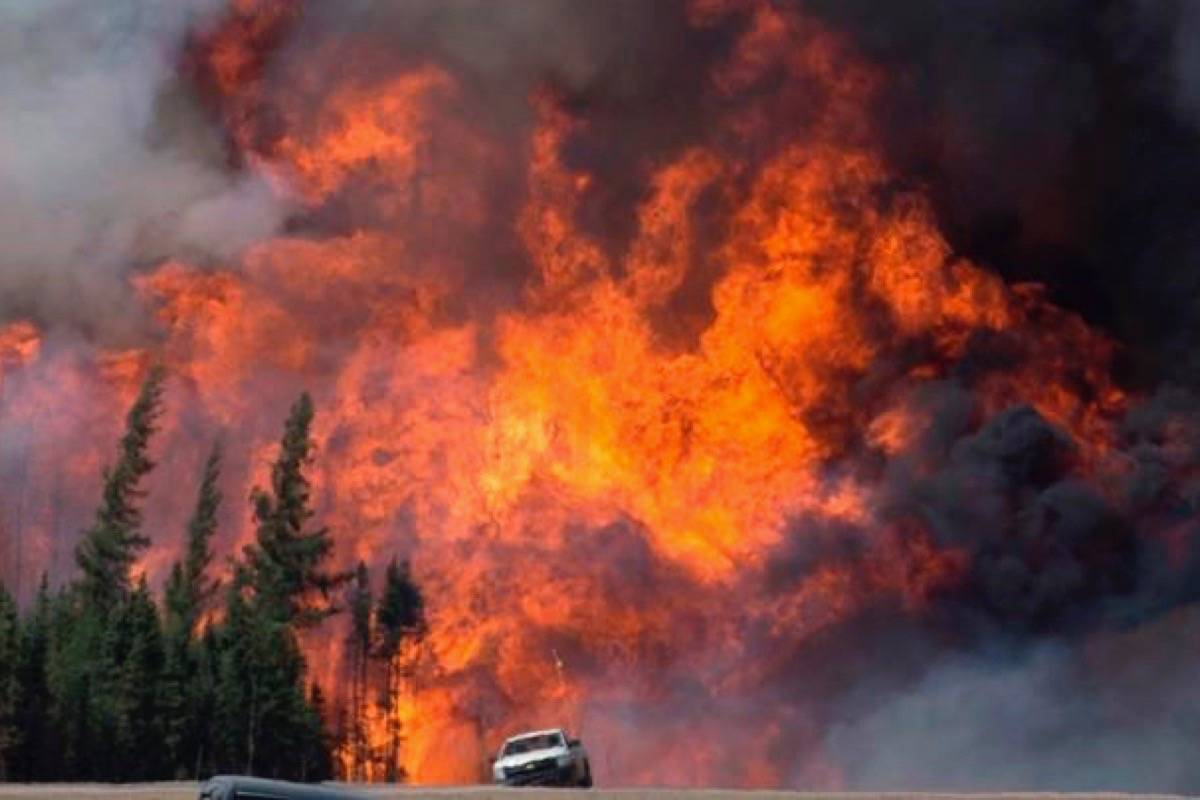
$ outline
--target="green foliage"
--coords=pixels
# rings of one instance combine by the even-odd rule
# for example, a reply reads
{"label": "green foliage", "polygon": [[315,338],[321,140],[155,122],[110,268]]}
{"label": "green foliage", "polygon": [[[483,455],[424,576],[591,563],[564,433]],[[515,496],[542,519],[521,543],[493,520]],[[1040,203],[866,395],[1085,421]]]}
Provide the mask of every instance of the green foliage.
{"label": "green foliage", "polygon": [[113,774],[122,780],[144,780],[162,774],[162,718],[159,707],[160,695],[159,684],[163,671],[164,658],[161,623],[157,608],[143,579],[123,606],[114,626],[116,637],[111,692],[114,718],[112,723],[115,730]]}
{"label": "green foliage", "polygon": [[328,733],[324,722],[328,715],[327,704],[319,685],[313,684],[309,696],[306,712],[306,723],[301,754],[301,779],[307,781],[324,781],[334,777],[332,755],[334,748],[334,743]]}
{"label": "green foliage", "polygon": [[227,594],[226,622],[219,633],[221,654],[215,690],[218,726],[217,769],[287,779],[303,778],[303,759],[296,758],[313,746],[312,718],[305,691],[305,664],[292,626],[275,618],[269,608],[252,601],[247,594],[251,573],[240,568]]}
{"label": "green foliage", "polygon": [[165,591],[168,629],[185,641],[190,640],[200,617],[215,597],[218,587],[217,582],[207,574],[212,561],[211,540],[217,529],[217,517],[222,497],[219,488],[222,453],[220,443],[215,443],[204,465],[195,507],[187,527],[187,538],[184,560],[174,564]]}
{"label": "green foliage", "polygon": [[116,463],[105,472],[101,499],[94,521],[75,552],[81,578],[49,605],[45,649],[47,738],[58,743],[58,771],[65,777],[141,777],[157,770],[151,754],[157,751],[159,718],[155,704],[162,661],[161,622],[145,581],[131,587],[130,568],[150,541],[141,530],[141,481],[154,467],[147,454],[161,409],[165,371],[155,366],[146,378],[127,416]]}
{"label": "green foliage", "polygon": [[59,597],[52,605],[45,668],[50,730],[48,738],[59,743],[61,759],[57,772],[63,777],[133,780],[155,776],[161,773],[162,719],[158,702],[163,664],[162,630],[158,610],[143,579],[116,608],[102,609],[88,604],[77,588]]}
{"label": "green foliage", "polygon": [[43,575],[32,609],[28,612],[21,626],[20,650],[18,656],[17,673],[22,701],[17,710],[17,726],[21,733],[11,764],[11,776],[26,779],[57,774],[56,761],[58,749],[53,740],[47,712],[51,702],[47,681],[47,665],[52,607],[52,601],[47,578]]}
{"label": "green foliage", "polygon": [[256,532],[255,542],[246,549],[246,558],[257,605],[275,621],[290,625],[311,626],[337,611],[328,601],[332,591],[348,579],[348,575],[322,570],[332,551],[332,540],[326,527],[308,528],[314,514],[311,508],[311,487],[304,470],[311,465],[313,447],[310,432],[314,411],[310,396],[305,392],[293,405],[287,419],[278,457],[272,468],[270,492],[256,488],[252,495]]}
{"label": "green foliage", "polygon": [[19,712],[22,702],[21,687],[19,681],[19,663],[21,636],[16,604],[4,586],[0,583],[0,780],[6,780],[12,769],[11,764],[21,740]]}
{"label": "green foliage", "polygon": [[380,651],[385,656],[394,655],[405,639],[419,638],[425,633],[426,625],[424,599],[411,574],[411,569],[408,561],[398,562],[394,558],[388,565],[385,575],[385,584],[376,616],[381,633]]}
{"label": "green foliage", "polygon": [[174,563],[165,590],[164,657],[161,690],[164,741],[170,774],[179,779],[198,776],[209,744],[209,731],[215,691],[210,638],[204,643],[195,640],[196,629],[201,617],[210,607],[219,585],[208,573],[212,560],[211,538],[215,535],[221,499],[219,484],[222,453],[220,443],[215,443],[203,467],[195,507],[188,523],[184,559]]}
{"label": "green foliage", "polygon": [[116,464],[104,472],[102,502],[76,553],[76,561],[82,573],[80,589],[89,603],[109,610],[128,595],[130,587],[130,569],[140,552],[148,546],[150,540],[141,532],[140,482],[154,467],[146,452],[160,414],[165,371],[157,366],[152,368],[127,416],[125,433],[120,440]]}
{"label": "green foliage", "polygon": [[[220,508],[221,449],[215,446],[204,464],[181,558],[172,568],[159,606],[144,578],[135,579],[130,570],[149,541],[142,529],[142,481],[154,466],[146,455],[161,409],[163,372],[155,368],[144,384],[128,414],[115,465],[106,470],[100,506],[76,553],[79,578],[55,591],[45,578],[23,618],[4,588],[0,586],[0,780],[138,780],[203,777],[221,770],[311,781],[333,776],[333,744],[325,727],[326,697],[311,683],[298,639],[302,632],[334,612],[330,594],[348,577],[326,570],[333,544],[326,529],[312,525],[311,490],[305,473],[312,461],[312,402],[304,394],[290,410],[269,490],[253,493],[254,543],[232,564],[217,623],[203,622],[218,601],[219,587],[212,574],[212,544]],[[377,647],[372,629],[373,603],[365,568],[361,566],[351,602],[353,637],[363,665],[360,696],[366,697],[366,663]],[[411,631],[423,626],[419,591],[394,587],[385,615],[396,630]],[[408,581],[407,569],[393,565],[391,583]]]}
{"label": "green foliage", "polygon": [[216,663],[213,703],[217,722],[213,737],[214,763],[218,769],[269,775],[284,778],[304,778],[314,770],[327,772],[328,746],[320,713],[313,706],[313,697],[306,688],[306,668],[297,639],[299,631],[321,621],[335,611],[328,596],[347,577],[324,570],[333,548],[327,528],[312,527],[311,488],[305,472],[312,460],[311,426],[314,408],[306,393],[292,406],[272,471],[270,490],[256,489],[252,496],[256,533],[254,544],[248,545],[226,593],[224,623],[218,634],[219,657]]}
{"label": "green foliage", "polygon": [[247,547],[226,595],[225,622],[220,634],[221,656],[216,676],[215,703],[219,729],[216,757],[217,768],[287,778],[301,778],[316,764],[309,756],[326,746],[322,723],[314,711],[305,684],[306,667],[297,641],[298,632],[323,620],[335,611],[328,596],[349,577],[324,570],[332,551],[332,539],[325,527],[312,527],[311,486],[305,472],[312,462],[311,425],[314,413],[310,397],[303,393],[290,410],[272,473],[270,490],[255,489],[252,498],[256,532],[255,542]]}
{"label": "green foliage", "polygon": [[83,778],[97,773],[105,759],[103,751],[110,744],[112,732],[105,729],[107,697],[103,680],[112,669],[110,641],[105,634],[109,611],[82,601],[79,590],[58,595],[51,606],[46,664],[46,678],[49,697],[48,712],[50,736],[58,745],[57,772],[65,779]]}

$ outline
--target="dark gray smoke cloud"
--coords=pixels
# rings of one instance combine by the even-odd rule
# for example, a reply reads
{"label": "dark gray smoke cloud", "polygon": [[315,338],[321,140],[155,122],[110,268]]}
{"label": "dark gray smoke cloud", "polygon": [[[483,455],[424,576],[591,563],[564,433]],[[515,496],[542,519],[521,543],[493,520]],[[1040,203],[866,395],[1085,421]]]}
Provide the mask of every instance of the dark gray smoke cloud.
{"label": "dark gray smoke cloud", "polygon": [[[347,71],[352,74],[356,61],[385,59],[404,64],[430,57],[451,68],[457,76],[487,88],[492,97],[482,95],[473,99],[525,108],[530,91],[541,85],[556,85],[561,91],[649,99],[665,78],[699,66],[695,62],[682,64],[680,56],[698,52],[699,38],[688,25],[683,3],[648,3],[630,0],[589,3],[576,0],[526,0],[498,3],[487,0],[411,0],[401,3],[378,3],[367,0],[350,0],[334,5],[309,6],[288,47],[300,52],[313,43],[344,45]],[[386,44],[387,53],[371,53],[370,42]]]}
{"label": "dark gray smoke cloud", "polygon": [[1200,7],[1194,3],[1184,2],[1178,7],[1178,20],[1170,50],[1174,61],[1173,77],[1177,99],[1182,109],[1189,113],[1194,124],[1200,129]]}
{"label": "dark gray smoke cloud", "polygon": [[[881,3],[866,0],[777,0],[846,34],[865,58],[881,66],[890,84],[871,113],[884,148],[901,179],[926,191],[955,250],[1012,279],[1046,283],[1052,300],[1080,313],[1126,346],[1118,371],[1128,383],[1151,388],[1164,378],[1190,384],[1200,383],[1200,361],[1192,344],[1200,334],[1200,233],[1193,223],[1200,189],[1200,12],[1186,0],[1054,0],[1030,4],[985,0],[964,4],[939,0]],[[433,58],[462,77],[479,124],[509,135],[525,130],[528,94],[539,85],[553,85],[589,123],[567,146],[565,156],[597,177],[580,210],[580,223],[616,252],[627,244],[649,169],[713,134],[707,121],[724,111],[708,80],[713,67],[724,60],[748,19],[738,13],[705,30],[689,25],[683,2],[541,0],[491,4],[485,0],[419,0],[389,4],[354,2],[309,7],[282,53],[303,58],[316,44],[342,43],[338,69],[329,79],[378,74],[397,64]],[[778,110],[780,136],[800,131],[804,103]],[[684,316],[704,313],[705,284],[678,299]]]}
{"label": "dark gray smoke cloud", "polygon": [[1194,344],[1200,331],[1200,233],[1194,223],[1200,191],[1200,147],[1196,135],[1200,106],[1200,10],[1188,0],[1051,0],[1035,3],[982,0],[965,4],[933,0],[883,4],[860,0],[806,0],[799,5],[846,34],[889,75],[889,90],[874,113],[886,148],[902,176],[928,189],[944,230],[957,249],[1012,279],[1042,281],[1055,301],[1080,312],[1129,347],[1123,376],[1150,387],[1164,377],[1195,383],[1200,376]]}
{"label": "dark gray smoke cloud", "polygon": [[137,326],[137,304],[129,300],[127,278],[134,269],[170,256],[222,259],[275,229],[284,209],[260,179],[228,171],[218,132],[195,110],[190,89],[177,81],[176,59],[184,32],[223,6],[218,0],[89,2],[85,0],[17,0],[0,4],[0,183],[4,196],[0,225],[0,318],[32,317],[51,325],[65,321],[102,336],[128,336]]}
{"label": "dark gray smoke cloud", "polygon": [[[1126,415],[1108,474],[1096,475],[1072,438],[1028,407],[1014,406],[982,421],[971,392],[956,379],[921,386],[911,404],[932,419],[928,430],[882,469],[876,520],[863,527],[800,518],[764,578],[767,592],[785,592],[824,566],[836,564],[869,576],[873,549],[885,525],[905,536],[930,536],[942,550],[965,558],[965,578],[935,590],[923,608],[904,610],[894,598],[876,601],[824,635],[802,641],[764,685],[788,693],[793,704],[818,723],[825,749],[851,790],[1115,790],[1196,792],[1200,770],[1186,753],[1200,726],[1200,690],[1193,676],[1200,667],[1200,487],[1195,476],[1200,457],[1195,395],[1167,386]],[[779,642],[765,648],[779,659]]]}

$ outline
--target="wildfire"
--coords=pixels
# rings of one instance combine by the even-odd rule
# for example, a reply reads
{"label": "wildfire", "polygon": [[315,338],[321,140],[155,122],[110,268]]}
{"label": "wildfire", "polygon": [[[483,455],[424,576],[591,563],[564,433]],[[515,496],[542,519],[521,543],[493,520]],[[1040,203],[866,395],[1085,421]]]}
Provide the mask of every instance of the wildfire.
{"label": "wildfire", "polygon": [[35,326],[27,321],[20,321],[6,326],[0,330],[0,358],[6,369],[20,368],[36,357],[41,345],[41,340]]}
{"label": "wildfire", "polygon": [[[175,495],[154,519],[166,520],[189,499],[186,473],[216,429],[231,431],[230,499],[243,497],[268,460],[278,411],[295,386],[311,386],[318,405],[317,493],[345,565],[409,556],[430,604],[429,646],[402,708],[405,768],[416,782],[474,781],[505,731],[548,721],[580,727],[598,752],[596,770],[629,782],[781,784],[801,773],[830,784],[811,723],[783,702],[732,708],[738,696],[762,698],[776,668],[807,641],[875,602],[915,610],[964,576],[965,555],[939,546],[917,520],[888,518],[877,490],[881,463],[907,458],[937,421],[922,399],[930,388],[956,378],[981,338],[1007,341],[1012,364],[968,379],[976,421],[1023,402],[1071,435],[1085,460],[1100,465],[1113,441],[1112,421],[1127,401],[1107,376],[1111,344],[1029,287],[1014,287],[952,253],[919,191],[901,188],[872,144],[863,109],[884,83],[835,37],[769,3],[695,2],[691,20],[704,27],[733,12],[749,15],[741,39],[707,82],[723,102],[710,134],[660,162],[648,163],[625,241],[608,241],[582,220],[603,177],[567,151],[589,131],[588,113],[545,86],[532,94],[519,148],[473,124],[465,90],[449,66],[420,63],[338,84],[318,79],[332,55],[318,49],[289,73],[265,75],[261,48],[299,18],[292,3],[236,3],[225,25],[197,41],[194,70],[206,77],[240,160],[306,209],[313,227],[261,242],[224,267],[167,262],[137,278],[137,293],[156,318],[162,341],[144,351],[74,355],[44,347],[40,330],[26,322],[0,329],[0,391],[24,375],[20,396],[5,397],[4,418],[13,425],[39,396],[102,396],[104,408],[119,408],[152,358],[164,360],[174,378],[165,435],[170,481],[150,491]],[[781,588],[768,577],[778,552],[809,533],[806,524],[876,530],[859,559],[828,559]],[[480,297],[477,278],[490,271],[485,247],[497,229],[496,264],[512,246],[527,268],[518,292]],[[57,480],[84,495],[110,432],[100,427]],[[333,629],[310,641],[321,684],[337,687],[342,636]],[[41,510],[23,523],[41,566],[64,527]],[[165,522],[143,569],[160,578],[180,539]],[[242,509],[232,509],[221,537],[230,553],[251,535]],[[522,186],[515,208],[490,191],[501,184]],[[723,734],[731,727],[756,734],[740,745]],[[383,741],[386,721],[372,717],[371,738]],[[21,500],[50,507],[41,488]],[[695,747],[707,734],[721,752]],[[655,720],[637,709],[670,710]]]}

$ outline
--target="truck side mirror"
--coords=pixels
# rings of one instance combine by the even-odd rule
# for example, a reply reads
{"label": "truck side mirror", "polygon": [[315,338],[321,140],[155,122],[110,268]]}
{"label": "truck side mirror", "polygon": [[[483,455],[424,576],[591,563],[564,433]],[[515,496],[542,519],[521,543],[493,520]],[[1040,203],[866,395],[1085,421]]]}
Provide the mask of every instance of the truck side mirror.
{"label": "truck side mirror", "polygon": [[568,747],[578,747],[582,744],[580,739],[576,738],[568,739]]}

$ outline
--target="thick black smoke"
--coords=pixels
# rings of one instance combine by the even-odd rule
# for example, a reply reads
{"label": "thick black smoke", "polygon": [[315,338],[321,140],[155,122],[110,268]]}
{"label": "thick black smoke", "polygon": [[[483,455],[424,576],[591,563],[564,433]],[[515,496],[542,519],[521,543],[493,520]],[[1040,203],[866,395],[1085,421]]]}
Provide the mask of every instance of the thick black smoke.
{"label": "thick black smoke", "polygon": [[1191,1],[1051,0],[1032,4],[993,0],[965,3],[926,0],[880,4],[858,0],[807,0],[802,7],[848,35],[871,60],[884,66],[894,79],[874,115],[892,159],[902,174],[925,187],[936,206],[944,233],[959,251],[1013,279],[1047,284],[1055,302],[1078,311],[1128,347],[1124,377],[1145,385],[1167,378],[1194,384],[1200,375],[1195,347],[1200,293],[1200,233],[1195,225],[1200,183],[1200,9]]}
{"label": "thick black smoke", "polygon": [[1200,729],[1200,693],[1197,689],[1200,581],[1200,453],[1194,396],[1177,389],[1162,391],[1123,420],[1118,472],[1098,480],[1069,436],[1026,407],[1014,407],[976,425],[970,393],[950,383],[926,385],[919,400],[934,421],[925,435],[887,465],[875,524],[861,527],[800,519],[765,577],[768,590],[785,590],[824,565],[840,564],[866,576],[878,565],[875,550],[880,524],[909,535],[931,536],[943,552],[956,552],[966,560],[963,578],[938,588],[916,612],[893,599],[878,599],[829,632],[803,640],[762,684],[776,691],[787,685],[792,701],[818,722],[825,748],[850,789],[1196,791],[1200,773],[1184,746]]}
{"label": "thick black smoke", "polygon": [[[876,133],[901,180],[922,188],[934,203],[942,230],[958,252],[1014,280],[1045,283],[1051,299],[1113,335],[1124,347],[1117,369],[1126,382],[1146,389],[1165,379],[1194,385],[1200,378],[1197,356],[1200,238],[1194,222],[1200,186],[1200,10],[1182,0],[1059,0],[1030,4],[985,0],[965,4],[942,0],[884,3],[855,0],[775,0],[843,33],[866,59],[884,68],[890,84],[871,113]],[[589,122],[567,147],[566,157],[597,177],[581,211],[581,223],[616,253],[628,243],[650,171],[686,146],[713,142],[713,120],[733,101],[711,91],[712,68],[724,62],[749,21],[747,13],[731,13],[712,26],[695,27],[683,3],[534,1],[424,0],[400,4],[349,3],[308,8],[278,59],[301,58],[318,44],[344,43],[331,82],[426,60],[448,65],[465,83],[479,124],[515,143],[528,128],[528,94],[539,86],[550,85]],[[673,299],[666,324],[695,334],[707,310],[704,265],[694,265],[691,285]],[[776,120],[781,136],[795,135],[804,125],[804,103],[781,104]],[[501,242],[512,282],[525,280],[518,250],[498,230],[486,236],[493,249]],[[519,199],[519,177],[495,189],[497,197]],[[756,91],[776,91],[769,78]]]}

